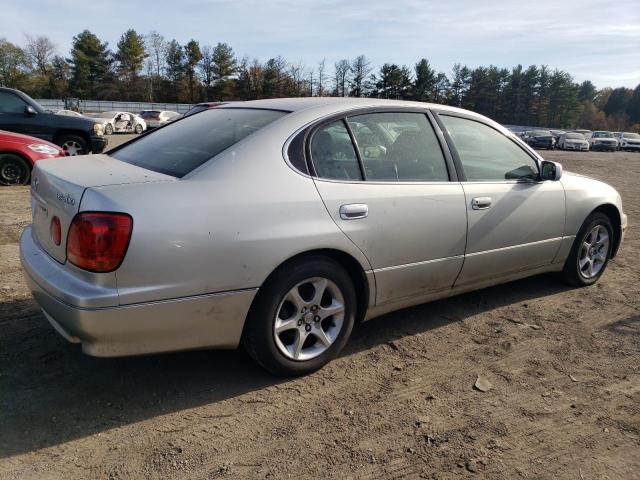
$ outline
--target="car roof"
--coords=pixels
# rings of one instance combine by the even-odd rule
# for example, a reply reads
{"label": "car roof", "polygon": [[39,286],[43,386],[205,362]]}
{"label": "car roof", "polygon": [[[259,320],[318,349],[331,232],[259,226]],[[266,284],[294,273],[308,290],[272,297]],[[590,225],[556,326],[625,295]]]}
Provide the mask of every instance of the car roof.
{"label": "car roof", "polygon": [[450,111],[455,111],[471,115],[473,115],[473,112],[445,105],[411,101],[367,98],[341,97],[298,97],[294,98],[284,98],[244,101],[245,102],[233,102],[227,105],[222,105],[221,108],[257,108],[281,110],[293,112],[318,108],[331,109],[331,106],[337,112],[350,109],[372,107],[383,107],[428,108]]}

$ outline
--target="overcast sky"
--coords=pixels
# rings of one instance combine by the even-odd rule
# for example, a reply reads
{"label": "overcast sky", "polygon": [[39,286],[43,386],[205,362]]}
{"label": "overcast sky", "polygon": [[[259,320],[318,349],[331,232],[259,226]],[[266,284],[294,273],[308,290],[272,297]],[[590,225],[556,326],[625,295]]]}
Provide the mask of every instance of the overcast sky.
{"label": "overcast sky", "polygon": [[577,81],[592,80],[597,87],[620,86],[635,87],[640,81],[640,0],[525,1],[461,0],[446,1],[414,0],[172,0],[0,0],[1,37],[22,45],[25,33],[49,35],[54,41],[60,53],[67,55],[73,35],[87,28],[114,47],[122,32],[131,27],[143,34],[155,29],[169,39],[174,38],[183,44],[193,37],[202,44],[229,43],[240,58],[245,55],[265,60],[278,54],[291,61],[314,65],[324,57],[328,63],[364,53],[376,67],[387,61],[412,66],[419,58],[426,57],[436,69],[449,73],[454,63],[459,62],[471,67],[494,64],[504,68],[516,65],[543,64],[568,71]]}

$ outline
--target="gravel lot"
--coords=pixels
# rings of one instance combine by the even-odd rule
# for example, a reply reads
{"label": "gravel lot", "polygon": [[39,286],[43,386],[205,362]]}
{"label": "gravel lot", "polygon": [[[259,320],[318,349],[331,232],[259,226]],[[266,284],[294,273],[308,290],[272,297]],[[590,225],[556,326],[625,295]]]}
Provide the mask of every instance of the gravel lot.
{"label": "gravel lot", "polygon": [[[609,181],[621,192],[630,224],[625,245],[598,285],[583,289],[568,289],[549,274],[394,313],[357,328],[343,356],[318,373],[293,380],[275,379],[257,368],[244,353],[204,351],[120,359],[97,359],[85,356],[52,329],[31,299],[20,272],[17,241],[22,228],[30,222],[28,188],[0,188],[0,479],[248,478],[453,478],[640,479],[640,227],[640,153],[547,153],[545,157],[561,161],[566,169]],[[473,388],[478,374],[490,381],[492,388],[484,393]],[[129,136],[113,135],[111,146]]]}

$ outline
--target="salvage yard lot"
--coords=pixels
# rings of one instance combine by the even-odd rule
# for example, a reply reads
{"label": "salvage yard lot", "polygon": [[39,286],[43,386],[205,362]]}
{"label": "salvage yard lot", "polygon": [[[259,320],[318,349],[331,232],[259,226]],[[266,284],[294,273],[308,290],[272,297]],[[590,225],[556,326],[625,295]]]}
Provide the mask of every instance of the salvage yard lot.
{"label": "salvage yard lot", "polygon": [[[85,356],[53,330],[33,302],[22,279],[17,241],[22,228],[30,222],[28,187],[0,188],[0,478],[40,479],[57,478],[196,478],[459,478],[479,476],[495,479],[531,478],[610,479],[640,478],[640,235],[640,154],[544,152],[544,157],[561,162],[566,169],[607,181],[620,191],[630,225],[624,245],[597,286],[570,290],[548,274],[397,312],[359,326],[342,356],[321,371],[300,379],[274,379],[254,365],[244,353],[203,351],[120,359],[98,359]],[[493,386],[485,393],[472,388],[479,374]],[[110,136],[110,147],[130,137]]]}

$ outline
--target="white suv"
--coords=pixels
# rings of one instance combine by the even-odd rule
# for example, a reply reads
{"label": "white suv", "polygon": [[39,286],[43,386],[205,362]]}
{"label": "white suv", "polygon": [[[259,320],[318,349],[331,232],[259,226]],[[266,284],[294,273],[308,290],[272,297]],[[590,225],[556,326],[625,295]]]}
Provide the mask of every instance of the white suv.
{"label": "white suv", "polygon": [[623,132],[618,139],[619,143],[619,150],[627,150],[640,151],[640,134],[636,133],[628,132]]}

